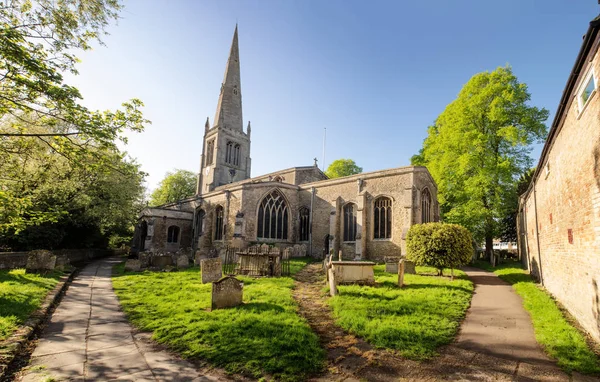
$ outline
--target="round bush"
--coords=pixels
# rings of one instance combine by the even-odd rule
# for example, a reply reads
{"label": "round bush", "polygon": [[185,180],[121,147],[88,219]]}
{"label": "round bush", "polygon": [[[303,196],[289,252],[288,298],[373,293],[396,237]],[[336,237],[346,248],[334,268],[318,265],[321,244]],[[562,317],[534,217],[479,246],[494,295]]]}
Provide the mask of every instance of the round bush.
{"label": "round bush", "polygon": [[407,236],[407,259],[414,262],[417,265],[426,265],[435,267],[439,269],[441,274],[442,268],[456,268],[469,262],[473,254],[472,239],[472,235],[465,227],[455,224],[437,223],[429,223],[413,225],[409,230]]}

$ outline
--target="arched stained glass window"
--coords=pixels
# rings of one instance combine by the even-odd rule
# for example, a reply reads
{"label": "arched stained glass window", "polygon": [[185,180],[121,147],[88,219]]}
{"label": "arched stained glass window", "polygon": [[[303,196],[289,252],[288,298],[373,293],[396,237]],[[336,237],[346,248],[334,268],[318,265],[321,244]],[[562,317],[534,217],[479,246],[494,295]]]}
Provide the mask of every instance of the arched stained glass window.
{"label": "arched stained glass window", "polygon": [[391,238],[392,218],[392,202],[390,198],[386,197],[381,197],[376,199],[374,205],[374,220],[373,224],[374,230],[374,239],[386,239]]}
{"label": "arched stained glass window", "polygon": [[300,241],[308,241],[309,239],[310,227],[310,211],[307,207],[302,207],[299,212],[300,224]]}
{"label": "arched stained glass window", "polygon": [[349,203],[344,206],[343,211],[343,241],[355,241],[356,239],[357,222],[355,205],[353,203]]}
{"label": "arched stained glass window", "polygon": [[257,223],[257,237],[267,239],[278,239],[287,240],[288,232],[288,218],[289,214],[287,205],[283,196],[279,191],[274,190],[265,197],[260,204],[258,212]]}
{"label": "arched stained glass window", "polygon": [[223,218],[224,214],[223,207],[219,205],[219,206],[216,207],[215,214],[215,240],[223,240]]}
{"label": "arched stained glass window", "polygon": [[431,199],[431,195],[428,189],[426,187],[422,192],[421,197],[421,201],[422,223],[427,223],[432,221],[431,216],[431,206],[432,202]]}
{"label": "arched stained glass window", "polygon": [[170,226],[168,227],[167,238],[167,243],[177,243],[179,238],[179,234],[180,230],[179,227],[175,226]]}

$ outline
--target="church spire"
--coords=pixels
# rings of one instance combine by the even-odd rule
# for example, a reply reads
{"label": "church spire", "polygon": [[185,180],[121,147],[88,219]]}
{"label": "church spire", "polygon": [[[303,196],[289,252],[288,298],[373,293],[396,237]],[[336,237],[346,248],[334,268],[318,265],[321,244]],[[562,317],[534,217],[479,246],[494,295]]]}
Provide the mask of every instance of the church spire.
{"label": "church spire", "polygon": [[236,25],[225,72],[224,79],[221,85],[221,89],[213,126],[235,130],[243,131],[242,101],[241,94],[241,84],[238,39],[238,29]]}

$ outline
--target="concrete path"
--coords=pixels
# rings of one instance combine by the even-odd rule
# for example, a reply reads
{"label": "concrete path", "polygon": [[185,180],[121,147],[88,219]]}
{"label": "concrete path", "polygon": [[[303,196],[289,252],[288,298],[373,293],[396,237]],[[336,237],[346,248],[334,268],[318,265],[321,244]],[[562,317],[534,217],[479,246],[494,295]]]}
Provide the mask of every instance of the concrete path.
{"label": "concrete path", "polygon": [[455,346],[468,350],[490,355],[495,357],[523,362],[535,365],[556,365],[543,352],[540,346],[535,339],[530,315],[523,307],[521,297],[517,295],[512,286],[493,273],[474,268],[463,268],[475,285],[473,298],[457,342]]}
{"label": "concrete path", "polygon": [[95,262],[85,267],[73,281],[44,331],[32,355],[30,366],[22,377],[22,381],[59,380],[94,381],[104,381],[116,379],[121,381],[216,381],[221,379],[201,375],[191,364],[153,346],[147,334],[136,334],[128,323],[112,288],[111,275],[112,267],[123,259],[111,258]]}

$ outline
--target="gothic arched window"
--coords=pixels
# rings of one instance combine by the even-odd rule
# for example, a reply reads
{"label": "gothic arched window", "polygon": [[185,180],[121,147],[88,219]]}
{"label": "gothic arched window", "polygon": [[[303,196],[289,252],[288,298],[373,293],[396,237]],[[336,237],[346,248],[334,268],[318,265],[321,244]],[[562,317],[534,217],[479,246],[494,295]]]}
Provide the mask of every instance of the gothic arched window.
{"label": "gothic arched window", "polygon": [[431,195],[428,189],[426,187],[422,192],[421,197],[422,223],[426,223],[431,222],[431,205],[432,203],[431,199]]}
{"label": "gothic arched window", "polygon": [[167,238],[167,243],[177,243],[179,238],[179,234],[180,230],[179,227],[175,226],[170,226],[168,227]]}
{"label": "gothic arched window", "polygon": [[226,145],[226,151],[225,162],[229,164],[233,164],[233,142],[229,141],[228,141]]}
{"label": "gothic arched window", "polygon": [[202,235],[204,226],[205,211],[203,209],[199,209],[201,210],[198,210],[196,216],[195,231],[195,235],[198,236]]}
{"label": "gothic arched window", "polygon": [[214,140],[210,140],[212,141],[207,142],[206,159],[206,165],[210,165],[213,163],[214,151]]}
{"label": "gothic arched window", "polygon": [[257,221],[257,237],[267,239],[278,239],[287,240],[288,230],[288,208],[285,200],[280,192],[275,190],[265,196],[259,206]]}
{"label": "gothic arched window", "polygon": [[390,198],[386,197],[381,197],[376,199],[374,205],[374,239],[387,239],[391,238],[392,216],[392,202]]}
{"label": "gothic arched window", "polygon": [[224,214],[223,207],[219,205],[219,206],[216,207],[215,214],[215,236],[214,240],[223,240],[223,218]]}
{"label": "gothic arched window", "polygon": [[233,163],[235,166],[239,166],[240,164],[240,145],[238,144],[237,143],[234,147]]}
{"label": "gothic arched window", "polygon": [[356,239],[357,224],[356,209],[354,203],[349,203],[344,206],[343,211],[343,241],[355,241]]}
{"label": "gothic arched window", "polygon": [[299,211],[300,224],[299,233],[300,241],[308,241],[309,239],[310,227],[310,211],[307,207],[302,207]]}

